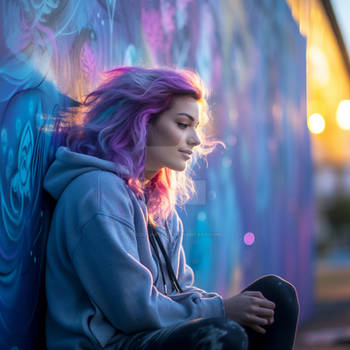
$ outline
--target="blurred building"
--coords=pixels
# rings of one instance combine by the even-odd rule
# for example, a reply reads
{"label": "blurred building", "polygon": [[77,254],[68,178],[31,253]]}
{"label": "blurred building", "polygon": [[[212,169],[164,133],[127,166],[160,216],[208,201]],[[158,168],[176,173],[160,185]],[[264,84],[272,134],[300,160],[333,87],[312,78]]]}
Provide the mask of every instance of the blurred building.
{"label": "blurred building", "polygon": [[320,252],[328,251],[335,246],[350,244],[349,234],[350,230],[350,76],[350,66],[349,55],[344,40],[344,36],[339,24],[339,8],[335,6],[337,1],[323,0],[287,0],[294,17],[299,24],[300,30],[307,40],[307,102],[308,126],[311,132],[312,154],[315,170],[315,193],[317,201],[317,229]]}

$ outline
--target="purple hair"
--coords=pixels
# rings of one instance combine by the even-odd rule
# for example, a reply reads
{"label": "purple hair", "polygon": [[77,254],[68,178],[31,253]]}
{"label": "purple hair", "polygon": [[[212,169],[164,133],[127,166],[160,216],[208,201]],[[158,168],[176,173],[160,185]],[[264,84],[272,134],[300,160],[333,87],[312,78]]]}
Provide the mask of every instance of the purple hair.
{"label": "purple hair", "polygon": [[[66,139],[66,144],[72,151],[94,156],[124,165],[129,171],[130,176],[127,182],[137,195],[145,190],[142,185],[144,173],[147,127],[151,120],[169,108],[175,96],[191,96],[201,104],[201,125],[207,124],[208,118],[205,87],[198,75],[190,70],[156,69],[149,69],[137,67],[121,67],[106,72],[106,80],[94,91],[87,96],[82,104],[76,111],[74,118],[75,125],[71,127]],[[151,220],[158,221],[167,218],[173,211],[175,205],[184,203],[194,192],[194,185],[187,172],[179,173],[167,168],[162,168],[156,175],[149,186],[149,198],[147,204]],[[199,154],[208,154],[219,141],[205,141],[205,133],[198,132],[201,139],[201,146],[194,150]]]}

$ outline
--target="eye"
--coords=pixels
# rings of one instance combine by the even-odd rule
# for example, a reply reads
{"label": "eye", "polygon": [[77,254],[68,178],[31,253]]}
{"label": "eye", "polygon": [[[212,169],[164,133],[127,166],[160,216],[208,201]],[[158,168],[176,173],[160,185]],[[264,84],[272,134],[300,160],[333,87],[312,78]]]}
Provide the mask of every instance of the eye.
{"label": "eye", "polygon": [[188,127],[188,125],[183,123],[178,122],[177,124],[180,128],[184,129]]}

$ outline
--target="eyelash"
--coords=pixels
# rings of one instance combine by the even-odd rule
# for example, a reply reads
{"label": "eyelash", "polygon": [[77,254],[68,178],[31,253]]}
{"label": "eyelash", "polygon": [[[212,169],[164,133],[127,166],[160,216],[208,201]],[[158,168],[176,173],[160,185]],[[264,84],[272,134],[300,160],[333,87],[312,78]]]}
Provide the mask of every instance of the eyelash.
{"label": "eyelash", "polygon": [[[182,123],[178,122],[177,124],[180,128],[185,129],[188,127],[189,127],[189,125]],[[199,126],[199,125],[198,124],[195,128],[198,132]]]}
{"label": "eyelash", "polygon": [[177,123],[179,127],[180,127],[184,129],[188,127],[188,125],[183,123]]}

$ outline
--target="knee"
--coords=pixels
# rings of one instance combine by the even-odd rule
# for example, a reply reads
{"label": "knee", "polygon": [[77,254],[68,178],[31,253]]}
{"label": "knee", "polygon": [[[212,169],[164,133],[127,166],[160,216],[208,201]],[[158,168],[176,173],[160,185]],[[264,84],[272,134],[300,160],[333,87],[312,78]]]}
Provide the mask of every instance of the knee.
{"label": "knee", "polygon": [[265,286],[266,284],[268,285],[272,288],[280,290],[284,290],[288,292],[291,296],[296,296],[297,294],[295,287],[290,283],[287,281],[276,275],[271,274],[269,275],[262,276],[260,280],[264,282]]}
{"label": "knee", "polygon": [[262,277],[262,281],[270,287],[267,289],[274,291],[275,295],[278,300],[283,300],[286,305],[289,305],[295,309],[299,310],[299,304],[297,292],[296,288],[292,284],[287,281],[276,275],[267,275]]}

